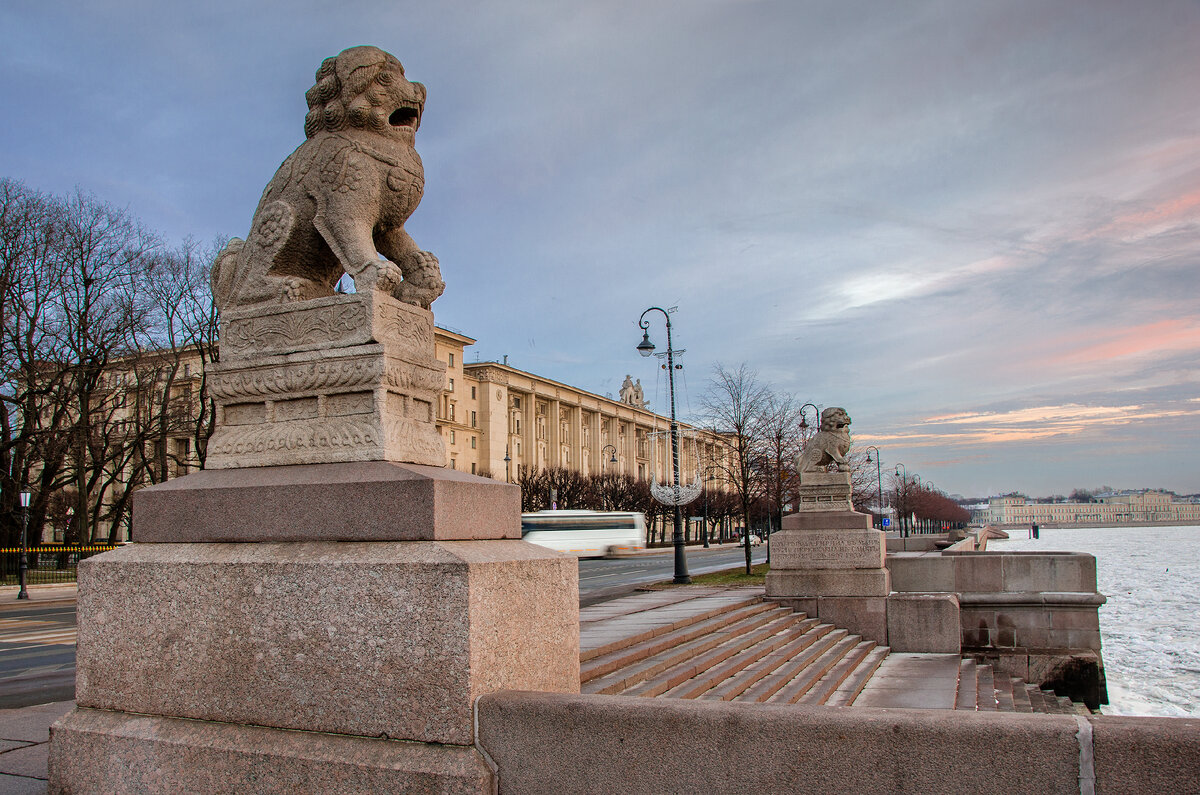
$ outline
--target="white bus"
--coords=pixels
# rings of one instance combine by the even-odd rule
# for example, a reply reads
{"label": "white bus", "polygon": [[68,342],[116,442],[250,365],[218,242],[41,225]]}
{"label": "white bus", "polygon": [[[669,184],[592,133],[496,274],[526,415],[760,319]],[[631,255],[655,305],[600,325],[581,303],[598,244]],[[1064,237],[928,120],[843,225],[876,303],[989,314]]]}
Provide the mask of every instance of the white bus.
{"label": "white bus", "polygon": [[522,540],[581,557],[606,557],[644,548],[646,533],[644,514],[636,512],[601,512],[586,510],[549,510],[522,514]]}

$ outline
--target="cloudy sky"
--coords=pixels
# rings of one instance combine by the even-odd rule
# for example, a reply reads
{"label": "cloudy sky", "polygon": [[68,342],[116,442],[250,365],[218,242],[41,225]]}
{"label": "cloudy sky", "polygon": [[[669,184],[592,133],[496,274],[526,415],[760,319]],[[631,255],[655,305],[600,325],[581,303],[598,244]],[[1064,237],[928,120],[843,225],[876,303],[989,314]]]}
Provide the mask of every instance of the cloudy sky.
{"label": "cloudy sky", "polygon": [[835,2],[724,0],[547,2],[228,2],[8,0],[0,8],[0,70],[8,101],[0,136],[0,174],[53,193],[81,188],[127,209],[170,242],[245,235],[259,194],[285,156],[303,140],[304,96],[322,59],[356,43],[392,51],[430,92],[417,144],[426,166],[427,195],[407,227],[421,246],[439,255],[448,288],[434,307],[438,321],[480,340],[467,358],[494,359],[600,393],[617,392],[626,372],[641,380],[661,411],[667,400],[654,362],[636,356],[638,315],[650,305],[672,307],[676,346],[687,349],[680,411],[696,408],[714,363],[747,364],[775,388],[814,403],[847,407],[858,441],[880,446],[885,468],[900,463],[949,492],[1049,494],[1102,485],[1200,491],[1200,8],[1196,0]]}

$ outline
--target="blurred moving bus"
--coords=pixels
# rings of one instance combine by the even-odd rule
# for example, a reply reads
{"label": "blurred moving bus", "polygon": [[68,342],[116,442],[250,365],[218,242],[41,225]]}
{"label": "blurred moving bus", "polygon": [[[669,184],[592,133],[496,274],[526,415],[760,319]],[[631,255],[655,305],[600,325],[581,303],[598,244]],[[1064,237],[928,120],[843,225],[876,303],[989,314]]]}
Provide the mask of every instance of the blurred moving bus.
{"label": "blurred moving bus", "polygon": [[522,514],[522,540],[581,557],[606,557],[644,548],[646,533],[644,513],[636,512],[601,512],[586,510],[549,510]]}

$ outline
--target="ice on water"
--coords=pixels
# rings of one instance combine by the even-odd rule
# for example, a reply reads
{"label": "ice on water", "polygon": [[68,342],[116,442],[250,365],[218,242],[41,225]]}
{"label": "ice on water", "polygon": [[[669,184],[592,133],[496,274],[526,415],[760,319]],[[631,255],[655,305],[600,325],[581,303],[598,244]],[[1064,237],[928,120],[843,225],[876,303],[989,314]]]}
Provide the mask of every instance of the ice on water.
{"label": "ice on water", "polygon": [[1083,551],[1096,556],[1098,588],[1109,599],[1099,612],[1110,705],[1103,707],[1104,714],[1200,717],[1200,623],[1197,619],[1197,600],[1200,596],[1200,527],[1134,527],[1126,528],[1091,528],[1041,529],[1039,541],[1020,537],[1021,530],[1011,531],[1011,540],[989,542],[989,550]]}

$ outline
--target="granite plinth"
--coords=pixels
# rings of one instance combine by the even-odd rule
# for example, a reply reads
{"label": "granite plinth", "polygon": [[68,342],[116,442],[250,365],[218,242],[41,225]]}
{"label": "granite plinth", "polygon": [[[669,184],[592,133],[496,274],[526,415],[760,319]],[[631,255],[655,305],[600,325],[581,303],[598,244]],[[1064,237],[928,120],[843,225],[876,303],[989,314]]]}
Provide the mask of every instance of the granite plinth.
{"label": "granite plinth", "polygon": [[387,792],[440,793],[494,793],[494,776],[482,754],[472,746],[437,745],[148,716],[79,708],[54,725],[49,761],[49,793],[120,795],[127,793],[252,793],[278,795],[304,793],[373,794]]}
{"label": "granite plinth", "polygon": [[465,745],[473,740],[472,704],[479,695],[501,689],[579,692],[578,568],[575,558],[516,540],[470,541],[135,544],[85,560],[79,567],[77,702],[82,707],[282,728]]}
{"label": "granite plinth", "polygon": [[886,554],[884,533],[870,529],[837,528],[833,529],[784,529],[772,536],[772,570],[796,570],[841,569],[881,569],[884,565]]}
{"label": "granite plinth", "polygon": [[890,575],[887,569],[827,569],[781,570],[773,569],[766,574],[766,595],[770,597],[825,596],[887,596],[890,592]]}
{"label": "granite plinth", "polygon": [[454,540],[520,538],[520,491],[518,486],[447,469],[378,461],[331,464],[266,467],[237,470],[205,470],[134,492],[133,537],[140,542],[332,541]]}
{"label": "granite plinth", "polygon": [[810,472],[800,473],[800,483],[797,489],[797,510],[800,514],[811,512],[851,512],[853,508],[851,497],[852,490],[849,472]]}
{"label": "granite plinth", "polygon": [[894,652],[935,653],[961,653],[961,641],[959,604],[957,595],[952,593],[893,593],[888,598],[887,608],[888,644]]}
{"label": "granite plinth", "polygon": [[[790,514],[783,517],[781,530],[833,530],[837,529],[868,530],[873,530],[872,516],[848,510],[829,510]],[[772,536],[773,541],[777,536]]]}
{"label": "granite plinth", "polygon": [[437,404],[445,384],[445,365],[435,357],[433,313],[373,290],[361,294],[339,295],[294,304],[270,305],[231,310],[222,315],[221,360],[211,373],[210,390],[216,402],[217,428],[208,444],[206,468],[215,469],[378,460],[444,466],[446,450],[435,425]]}

